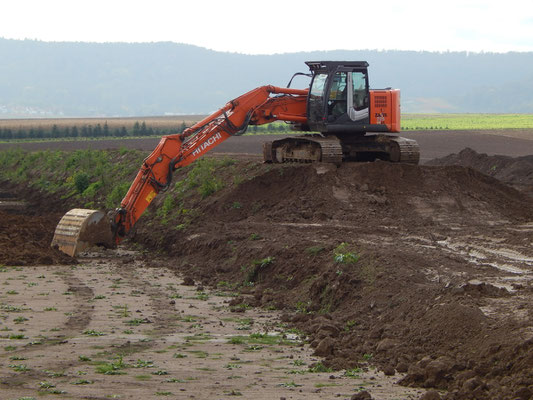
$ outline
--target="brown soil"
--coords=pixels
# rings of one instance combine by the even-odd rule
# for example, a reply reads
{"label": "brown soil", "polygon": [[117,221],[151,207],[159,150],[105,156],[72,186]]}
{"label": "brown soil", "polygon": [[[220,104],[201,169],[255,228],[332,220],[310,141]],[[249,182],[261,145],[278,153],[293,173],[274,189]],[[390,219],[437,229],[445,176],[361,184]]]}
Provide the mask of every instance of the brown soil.
{"label": "brown soil", "polygon": [[[155,226],[149,218],[141,218],[131,239],[145,246],[148,251],[146,262],[151,263],[155,251],[163,251],[170,256],[162,264],[198,282],[211,285],[241,285],[242,295],[231,302],[236,311],[246,303],[284,310],[284,319],[308,333],[316,355],[325,357],[325,363],[338,369],[365,365],[368,360],[387,374],[408,373],[400,382],[404,385],[438,389],[446,392],[431,392],[432,398],[459,399],[529,399],[533,393],[533,326],[532,322],[533,210],[530,196],[472,168],[493,164],[495,159],[481,162],[484,156],[470,153],[471,164],[467,167],[455,164],[453,157],[435,166],[394,165],[382,162],[343,165],[339,168],[323,165],[269,166],[243,160],[231,172],[249,175],[240,185],[232,184],[197,204],[198,214],[186,229],[180,230],[174,226]],[[509,168],[503,173],[507,182],[528,185],[526,168]],[[38,230],[52,232],[55,224],[51,217]],[[21,225],[12,219],[9,230]],[[22,232],[21,236],[31,236],[31,232]],[[34,242],[47,240],[44,235]]]}
{"label": "brown soil", "polygon": [[[533,208],[527,196],[495,179],[468,168],[457,166],[434,167],[376,163],[346,164],[339,168],[328,166],[262,166],[255,177],[202,203],[200,215],[185,232],[159,227],[157,234],[147,221],[139,223],[135,239],[150,248],[164,248],[171,256],[171,266],[213,286],[222,281],[248,283],[247,294],[234,303],[259,304],[288,311],[285,318],[310,334],[317,355],[324,356],[328,365],[338,368],[354,367],[369,358],[387,373],[408,372],[401,384],[448,390],[447,399],[529,398],[533,349],[531,340],[531,249]],[[343,251],[356,253],[360,258],[354,264],[334,262],[335,251],[341,243],[347,243]]]}
{"label": "brown soil", "polygon": [[0,264],[7,265],[43,265],[72,264],[74,260],[57,250],[49,247],[54,233],[53,227],[59,222],[59,217],[47,215],[41,216],[8,213],[0,210]]}
{"label": "brown soil", "polygon": [[533,194],[533,156],[531,155],[515,158],[507,156],[497,155],[490,156],[484,153],[479,153],[470,148],[466,148],[458,153],[454,153],[441,158],[434,159],[426,164],[429,165],[458,165],[475,169],[485,174],[493,177],[512,186],[527,192]]}

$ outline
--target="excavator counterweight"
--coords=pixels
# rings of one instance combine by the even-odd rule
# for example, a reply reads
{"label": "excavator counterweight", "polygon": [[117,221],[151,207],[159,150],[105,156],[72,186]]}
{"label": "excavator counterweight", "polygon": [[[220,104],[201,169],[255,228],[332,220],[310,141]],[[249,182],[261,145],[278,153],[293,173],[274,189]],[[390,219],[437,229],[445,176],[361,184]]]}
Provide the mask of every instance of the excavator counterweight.
{"label": "excavator counterweight", "polygon": [[260,125],[278,121],[290,123],[293,129],[312,133],[270,141],[264,144],[263,153],[265,162],[324,162],[338,164],[347,161],[371,161],[378,159],[389,161],[417,164],[419,160],[419,149],[416,141],[391,135],[400,131],[400,92],[396,89],[369,89],[368,63],[364,61],[313,61],[306,62],[311,72],[311,82],[308,89],[281,88],[269,85],[257,88],[229,102],[219,110],[181,133],[163,137],[157,147],[144,161],[137,175],[119,207],[108,215],[99,210],[73,209],[66,213],[57,226],[52,244],[72,257],[93,245],[113,246],[121,242],[159,192],[169,187],[175,170],[191,163],[230,137],[244,134],[249,125]]}

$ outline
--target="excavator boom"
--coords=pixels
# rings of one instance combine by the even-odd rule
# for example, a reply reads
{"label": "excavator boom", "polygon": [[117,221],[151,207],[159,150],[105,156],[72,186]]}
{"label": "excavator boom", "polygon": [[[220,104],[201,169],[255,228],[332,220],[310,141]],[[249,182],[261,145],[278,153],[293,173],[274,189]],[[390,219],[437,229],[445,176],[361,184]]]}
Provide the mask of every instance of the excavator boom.
{"label": "excavator boom", "polygon": [[[69,255],[73,256],[89,247],[90,242],[97,244],[97,238],[106,238],[106,240],[99,240],[98,244],[110,246],[118,244],[130,230],[159,192],[166,190],[171,184],[173,172],[178,168],[188,165],[230,137],[243,134],[249,124],[263,124],[280,120],[301,123],[305,122],[305,110],[308,90],[281,88],[273,86],[264,86],[255,89],[229,102],[221,109],[179,134],[164,136],[157,146],[145,160],[122,202],[120,208],[112,212],[106,227],[105,219],[101,217],[101,213],[95,210],[75,209],[68,212],[60,221],[56,229],[52,244]],[[98,227],[104,235],[93,234],[95,224],[90,221],[98,215]],[[108,232],[111,232],[111,240],[108,239]]]}

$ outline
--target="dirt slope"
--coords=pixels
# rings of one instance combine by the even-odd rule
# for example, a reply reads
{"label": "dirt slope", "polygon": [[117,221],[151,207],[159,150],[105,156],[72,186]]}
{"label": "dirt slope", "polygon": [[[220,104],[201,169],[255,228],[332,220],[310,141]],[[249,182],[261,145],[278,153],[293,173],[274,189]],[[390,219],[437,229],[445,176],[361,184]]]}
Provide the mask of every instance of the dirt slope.
{"label": "dirt slope", "polygon": [[[264,166],[253,178],[227,189],[199,204],[201,211],[188,229],[181,231],[172,226],[156,233],[141,222],[135,238],[149,247],[156,242],[172,255],[172,265],[207,283],[240,282],[248,293],[239,301],[296,311],[285,317],[310,334],[313,346],[334,368],[353,367],[363,360],[371,359],[389,373],[409,372],[403,383],[448,390],[448,399],[528,398],[533,382],[528,372],[533,355],[531,351],[530,286],[532,257],[531,242],[533,209],[529,198],[518,191],[472,169],[458,166],[439,167],[400,165],[377,162],[362,164],[346,164],[339,168],[313,165],[273,167]],[[360,259],[353,263],[335,262],[337,253],[356,254]]]}

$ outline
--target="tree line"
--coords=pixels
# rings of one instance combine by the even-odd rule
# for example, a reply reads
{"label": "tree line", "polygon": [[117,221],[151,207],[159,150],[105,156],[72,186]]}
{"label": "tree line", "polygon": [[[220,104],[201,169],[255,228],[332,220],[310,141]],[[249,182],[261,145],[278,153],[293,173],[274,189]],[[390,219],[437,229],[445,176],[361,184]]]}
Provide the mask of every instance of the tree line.
{"label": "tree line", "polygon": [[[66,126],[54,124],[50,127],[37,126],[27,127],[22,126],[16,127],[0,128],[0,140],[29,140],[33,139],[92,138],[119,137],[131,137],[160,136],[177,133],[181,133],[189,126],[184,122],[174,127],[152,127],[143,122],[135,122],[133,126],[129,127],[123,125],[119,127],[109,127],[106,121],[102,126],[102,124],[98,123],[94,125],[90,124]],[[289,131],[289,126],[284,123],[274,123],[260,126],[250,125],[245,133],[249,134],[265,134]]]}
{"label": "tree line", "polygon": [[141,123],[137,121],[130,127],[123,125],[119,127],[109,127],[107,123],[94,125],[90,124],[67,126],[59,125],[55,124],[50,127],[37,126],[27,127],[22,126],[18,127],[14,127],[0,128],[0,140],[48,139],[75,138],[93,138],[116,137],[139,137],[157,135],[163,135],[183,132],[187,127],[185,121],[173,128],[163,128],[148,126],[143,120]]}

